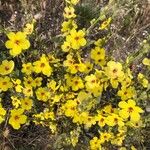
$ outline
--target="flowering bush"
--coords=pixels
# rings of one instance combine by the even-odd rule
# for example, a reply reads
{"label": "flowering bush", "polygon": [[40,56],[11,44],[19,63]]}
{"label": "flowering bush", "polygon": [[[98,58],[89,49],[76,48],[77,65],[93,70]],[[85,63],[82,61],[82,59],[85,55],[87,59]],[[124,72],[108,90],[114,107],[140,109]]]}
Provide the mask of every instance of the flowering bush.
{"label": "flowering bush", "polygon": [[[145,126],[146,122],[145,116],[146,116],[145,110],[150,94],[150,85],[149,81],[150,71],[150,59],[144,56],[148,52],[147,48],[143,53],[141,50],[149,42],[144,40],[137,56],[129,56],[125,61],[118,62],[108,54],[106,47],[110,35],[109,31],[113,17],[104,14],[108,8],[104,7],[103,11],[99,17],[92,20],[89,28],[79,28],[76,19],[77,15],[75,9],[80,0],[65,0],[66,4],[63,15],[64,19],[61,30],[62,34],[57,36],[61,39],[55,42],[59,45],[56,50],[48,52],[34,53],[30,48],[30,37],[34,32],[34,28],[36,28],[36,19],[26,25],[22,31],[15,31],[17,32],[8,31],[7,36],[8,38],[5,45],[8,50],[4,58],[1,59],[0,70],[0,123],[7,125],[15,130],[21,130],[24,126],[28,126],[32,123],[48,128],[52,134],[57,134],[64,133],[65,135],[63,146],[69,146],[75,149],[78,144],[86,144],[86,149],[96,150],[107,149],[121,149],[119,150],[130,149],[135,150],[137,145],[129,139],[133,137],[135,133]],[[91,30],[96,24],[99,25],[99,31],[108,31],[107,35],[101,38],[94,40],[90,37]],[[143,56],[139,60],[142,64],[143,68],[142,72],[137,73],[130,67],[132,62],[139,56]]]}

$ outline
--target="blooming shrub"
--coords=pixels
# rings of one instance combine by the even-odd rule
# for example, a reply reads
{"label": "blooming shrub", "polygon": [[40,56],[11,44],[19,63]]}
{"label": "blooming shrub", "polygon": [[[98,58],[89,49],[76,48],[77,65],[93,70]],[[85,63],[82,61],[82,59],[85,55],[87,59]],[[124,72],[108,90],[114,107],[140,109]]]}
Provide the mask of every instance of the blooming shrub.
{"label": "blooming shrub", "polygon": [[[93,40],[89,37],[90,31],[95,24],[99,24],[99,30],[109,30],[112,19],[111,16],[104,17],[100,16],[97,20],[93,20],[90,27],[87,29],[79,29],[76,22],[75,5],[78,5],[79,0],[66,0],[66,6],[63,13],[64,19],[61,30],[62,34],[60,37],[62,41],[58,41],[59,49],[55,51],[39,53],[35,57],[30,48],[30,35],[34,33],[34,29],[36,26],[36,21],[26,24],[25,28],[21,31],[15,32],[10,31],[7,35],[8,39],[5,43],[5,45],[8,50],[6,58],[1,61],[0,68],[0,96],[1,100],[0,107],[0,123],[8,121],[9,126],[16,130],[20,130],[24,126],[28,126],[31,122],[36,125],[40,125],[44,127],[48,127],[53,134],[59,133],[61,129],[66,130],[66,145],[72,145],[73,147],[85,140],[86,135],[88,139],[87,148],[93,150],[108,148],[112,149],[115,147],[120,149],[127,149],[124,147],[135,149],[136,145],[132,146],[132,141],[127,141],[130,136],[131,129],[134,131],[143,127],[145,122],[144,116],[146,101],[149,97],[150,87],[149,79],[150,71],[150,58],[143,58],[142,62],[144,71],[137,74],[129,67],[134,58],[129,56],[126,62],[119,62],[109,56],[106,47],[109,36]],[[33,59],[26,59],[26,50],[33,55]],[[21,70],[17,65],[16,58],[20,59]],[[145,92],[143,97],[141,93]],[[9,104],[5,105],[8,100]],[[7,94],[7,100],[5,98]],[[61,121],[63,125],[60,124]]]}

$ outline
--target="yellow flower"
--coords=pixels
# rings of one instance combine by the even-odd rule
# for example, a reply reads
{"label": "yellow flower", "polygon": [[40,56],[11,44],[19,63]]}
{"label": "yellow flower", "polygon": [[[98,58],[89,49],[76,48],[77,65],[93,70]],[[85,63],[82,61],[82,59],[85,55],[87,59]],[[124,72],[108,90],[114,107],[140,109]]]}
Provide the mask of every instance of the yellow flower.
{"label": "yellow flower", "polygon": [[62,83],[58,82],[59,84],[57,86],[57,82],[53,80],[51,80],[51,81],[47,83],[47,87],[50,88],[51,91],[54,92],[59,89],[59,88],[61,84]]}
{"label": "yellow flower", "polygon": [[32,77],[30,76],[28,77],[24,77],[24,82],[23,82],[25,87],[35,87],[35,83]]}
{"label": "yellow flower", "polygon": [[63,94],[59,94],[61,95],[53,95],[55,96],[51,97],[51,100],[50,105],[52,105],[56,103],[60,102],[60,101],[63,96]]}
{"label": "yellow flower", "polygon": [[22,70],[21,71],[26,74],[29,75],[32,73],[33,69],[32,63],[26,63],[28,64],[23,64],[22,66]]}
{"label": "yellow flower", "polygon": [[77,27],[77,25],[74,20],[67,20],[69,21],[65,21],[62,23],[62,27],[61,31],[64,32],[70,31],[70,30],[78,28]]}
{"label": "yellow flower", "polygon": [[110,61],[107,63],[107,67],[105,68],[105,72],[108,77],[109,78],[113,88],[117,88],[118,86],[118,82],[123,80],[124,78],[124,72],[122,70],[122,64],[118,62]]}
{"label": "yellow flower", "polygon": [[106,117],[105,117],[100,114],[98,114],[98,116],[96,118],[97,122],[98,120],[98,124],[100,127],[104,127],[106,123]]}
{"label": "yellow flower", "polygon": [[37,89],[36,92],[37,99],[44,102],[48,101],[48,100],[50,97],[50,93],[46,87],[41,87]]}
{"label": "yellow flower", "polygon": [[42,85],[42,79],[43,81],[42,77],[37,77],[36,79],[35,77],[34,84],[32,84],[36,87],[38,87]]}
{"label": "yellow flower", "polygon": [[82,111],[84,112],[79,112],[81,113],[77,112],[74,116],[73,121],[75,123],[84,124],[86,128],[88,128],[92,126],[94,124],[96,124],[96,119],[93,117],[88,115],[90,114],[86,111]]}
{"label": "yellow flower", "polygon": [[33,96],[33,92],[32,87],[26,87],[24,88],[23,89],[23,94],[28,97]]}
{"label": "yellow flower", "polygon": [[80,48],[81,47],[85,46],[86,44],[86,39],[84,38],[85,34],[86,33],[82,30],[77,31],[74,29],[70,31],[70,36],[69,34],[66,38],[66,41],[70,43],[72,48],[76,50]]}
{"label": "yellow flower", "polygon": [[42,54],[42,57],[40,58],[41,59],[33,63],[34,67],[34,71],[37,73],[41,73],[41,72],[45,75],[49,77],[51,75],[52,71],[52,69],[50,65],[49,64],[48,58],[44,55],[46,54]]}
{"label": "yellow flower", "polygon": [[99,61],[100,59],[103,60],[105,59],[105,49],[104,48],[96,47],[95,48],[91,50],[91,58],[96,61]]}
{"label": "yellow flower", "polygon": [[106,40],[105,38],[101,38],[103,39],[99,39],[93,43],[98,47],[102,47]]}
{"label": "yellow flower", "polygon": [[146,58],[144,58],[142,62],[144,65],[149,66],[150,66],[150,59]]}
{"label": "yellow flower", "polygon": [[139,73],[138,76],[138,80],[140,80],[144,78],[145,76],[141,73]]}
{"label": "yellow flower", "polygon": [[101,30],[108,29],[108,27],[110,24],[112,19],[110,18],[109,18],[101,24],[99,28]]}
{"label": "yellow flower", "polygon": [[140,119],[140,114],[138,113],[143,113],[143,111],[140,107],[136,106],[136,104],[134,100],[128,100],[128,102],[123,101],[119,102],[119,107],[122,109],[119,111],[119,115],[124,119],[126,119],[130,117],[130,120],[134,122],[138,122]]}
{"label": "yellow flower", "polygon": [[98,113],[102,113],[100,114],[107,116],[112,114],[113,113],[117,113],[118,112],[117,109],[112,107],[112,105],[107,105]]}
{"label": "yellow flower", "polygon": [[101,144],[100,146],[101,142],[100,139],[99,139],[96,137],[95,137],[91,140],[90,141],[90,149],[93,150],[101,150]]}
{"label": "yellow flower", "polygon": [[77,108],[77,102],[74,100],[69,100],[63,105],[62,110],[66,113],[64,114],[68,117],[74,117],[74,116],[77,112],[76,106]]}
{"label": "yellow flower", "polygon": [[25,124],[27,120],[27,116],[25,115],[23,115],[23,110],[21,109],[13,109],[12,111],[11,109],[10,119],[9,120],[9,124],[15,129],[19,129],[21,125],[21,124]]}
{"label": "yellow flower", "polygon": [[142,84],[144,88],[147,88],[149,83],[149,82],[142,73],[139,73],[138,76],[138,81]]}
{"label": "yellow flower", "polygon": [[[96,124],[96,118],[93,116],[89,116],[89,114],[86,118],[86,119],[83,120],[83,124],[85,124],[85,128],[90,128],[91,126]],[[81,117],[82,119],[82,116]]]}
{"label": "yellow flower", "polygon": [[99,81],[100,81],[100,85],[103,86],[103,87],[105,91],[108,86],[108,80],[107,76],[106,76],[104,71],[96,69],[94,70],[96,70],[95,74]]}
{"label": "yellow flower", "polygon": [[85,81],[86,81],[85,85],[87,89],[87,90],[91,91],[89,90],[97,89],[99,86],[99,81],[95,75],[94,74],[90,74],[90,75],[85,77]]}
{"label": "yellow flower", "polygon": [[100,66],[103,67],[106,63],[105,59],[99,58],[99,60],[95,60],[95,64]]}
{"label": "yellow flower", "polygon": [[71,86],[73,91],[78,91],[80,89],[84,88],[84,85],[82,79],[78,76],[74,76],[76,77],[72,78]]}
{"label": "yellow flower", "polygon": [[6,48],[10,49],[10,55],[12,55],[14,57],[18,55],[23,51],[21,50],[25,50],[29,48],[30,47],[30,43],[26,38],[26,37],[25,33],[21,32],[17,32],[16,34],[13,32],[11,32],[8,34],[7,35],[9,39],[5,44]]}
{"label": "yellow flower", "polygon": [[21,103],[22,109],[26,110],[30,110],[31,109],[33,104],[32,99],[31,99],[27,97],[23,99],[22,98]]}
{"label": "yellow flower", "polygon": [[121,97],[121,100],[127,100],[135,97],[136,96],[136,92],[134,88],[135,87],[121,87],[121,91],[120,89],[117,94],[119,94],[117,95]]}
{"label": "yellow flower", "polygon": [[11,59],[11,61],[6,60],[2,61],[2,64],[0,66],[0,74],[3,75],[7,75],[11,73],[13,71],[14,67],[14,63]]}
{"label": "yellow flower", "polygon": [[75,18],[76,17],[75,13],[75,9],[74,8],[70,6],[71,7],[65,7],[63,15],[65,16],[63,17],[70,19],[71,18]]}
{"label": "yellow flower", "polygon": [[64,42],[62,46],[61,47],[62,51],[67,52],[69,52],[71,48],[71,46],[69,42]]}
{"label": "yellow flower", "polygon": [[149,83],[147,79],[143,79],[142,82],[143,87],[146,88],[147,88]]}
{"label": "yellow flower", "polygon": [[77,63],[73,64],[72,65],[68,67],[68,71],[72,74],[76,74],[78,72],[84,72],[86,68],[85,64],[84,63],[76,64]]}
{"label": "yellow flower", "polygon": [[6,111],[2,106],[0,103],[0,125],[5,119]]}
{"label": "yellow flower", "polygon": [[126,76],[125,77],[121,82],[122,87],[127,87],[131,85],[132,83],[132,79],[130,77]]}
{"label": "yellow flower", "polygon": [[106,74],[109,78],[115,79],[121,77],[122,78],[124,74],[122,70],[122,64],[118,62],[110,61],[107,63]]}
{"label": "yellow flower", "polygon": [[67,56],[67,60],[64,61],[63,64],[65,67],[68,67],[74,64],[74,60],[72,54],[68,54]]}
{"label": "yellow flower", "polygon": [[101,132],[100,135],[100,142],[103,143],[106,141],[108,142],[111,138],[113,136],[109,133],[105,132]]}
{"label": "yellow flower", "polygon": [[124,124],[123,119],[116,114],[111,114],[113,115],[108,116],[106,120],[107,124],[107,125],[112,126],[118,125],[119,126],[124,126]]}
{"label": "yellow flower", "polygon": [[[125,135],[123,133],[119,133],[116,135],[114,135],[112,141],[111,139],[111,144],[119,146],[122,146],[123,142],[125,138]],[[120,149],[119,148],[119,150],[120,150]]]}
{"label": "yellow flower", "polygon": [[29,24],[30,23],[26,24],[24,30],[23,28],[24,33],[28,35],[28,34],[32,34],[34,28],[34,24],[33,23]]}
{"label": "yellow flower", "polygon": [[21,80],[19,79],[13,80],[15,79],[11,79],[14,85],[16,92],[20,92],[18,93],[22,92],[23,87],[19,84],[21,84]]}
{"label": "yellow flower", "polygon": [[86,67],[84,73],[88,73],[87,74],[93,69],[93,64],[87,61],[87,62],[84,63]]}
{"label": "yellow flower", "polygon": [[54,63],[56,67],[57,66],[59,65],[55,63],[59,63],[60,61],[60,59],[55,58],[53,54],[49,53],[48,55],[47,53],[47,56],[49,63]]}
{"label": "yellow flower", "polygon": [[19,107],[21,103],[19,99],[17,97],[11,96],[12,101],[12,105],[16,108],[18,108]]}
{"label": "yellow flower", "polygon": [[7,91],[8,89],[13,87],[13,86],[12,82],[11,82],[9,77],[7,76],[3,77],[5,78],[0,77],[0,89],[3,91]]}
{"label": "yellow flower", "polygon": [[46,119],[48,119],[55,120],[55,116],[53,111],[52,113],[49,109],[45,108],[43,112],[41,113],[43,113],[43,117]]}
{"label": "yellow flower", "polygon": [[67,88],[71,86],[72,78],[69,74],[66,74],[65,77],[67,87],[66,85],[65,88]]}
{"label": "yellow flower", "polygon": [[[99,85],[99,87],[91,90],[91,93],[93,93],[94,97],[100,97],[102,93],[103,89],[103,86]],[[89,92],[90,92],[90,91],[89,90]]]}
{"label": "yellow flower", "polygon": [[0,115],[4,116],[6,114],[6,110],[3,108],[1,104],[0,105]]}

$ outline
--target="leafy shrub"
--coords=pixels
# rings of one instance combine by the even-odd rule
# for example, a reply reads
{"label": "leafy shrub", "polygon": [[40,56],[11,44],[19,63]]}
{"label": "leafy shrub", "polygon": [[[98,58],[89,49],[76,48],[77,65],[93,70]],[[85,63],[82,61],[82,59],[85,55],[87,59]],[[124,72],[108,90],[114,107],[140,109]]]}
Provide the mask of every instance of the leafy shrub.
{"label": "leafy shrub", "polygon": [[[84,149],[90,149],[94,150],[101,149],[118,149],[122,150],[127,149],[141,149],[140,144],[135,142],[143,139],[132,138],[138,134],[137,137],[141,136],[140,130],[146,126],[147,122],[146,118],[147,114],[145,110],[149,97],[150,85],[149,81],[150,71],[150,59],[146,55],[149,51],[149,39],[143,41],[140,48],[135,54],[129,55],[125,61],[118,62],[111,56],[106,48],[111,32],[110,28],[114,18],[107,13],[108,8],[107,5],[103,8],[97,18],[90,18],[89,27],[82,28],[83,23],[77,19],[81,23],[79,28],[76,22],[77,15],[75,10],[78,6],[78,0],[66,0],[66,6],[63,13],[64,19],[61,30],[61,34],[56,36],[54,40],[58,48],[49,52],[45,51],[39,52],[31,48],[32,44],[30,40],[34,34],[34,30],[36,27],[36,20],[26,24],[22,31],[7,31],[7,39],[5,43],[7,50],[6,52],[1,51],[0,80],[0,123],[12,129],[21,131],[21,128],[28,126],[32,124],[39,125],[49,129],[52,134],[60,135],[53,145],[53,149],[59,149],[63,148],[70,149],[79,149],[81,145],[86,145]],[[143,70],[137,74],[131,66],[132,62],[138,58],[142,63]],[[99,32],[107,32],[100,38],[96,39],[91,37],[93,27],[98,26]]]}

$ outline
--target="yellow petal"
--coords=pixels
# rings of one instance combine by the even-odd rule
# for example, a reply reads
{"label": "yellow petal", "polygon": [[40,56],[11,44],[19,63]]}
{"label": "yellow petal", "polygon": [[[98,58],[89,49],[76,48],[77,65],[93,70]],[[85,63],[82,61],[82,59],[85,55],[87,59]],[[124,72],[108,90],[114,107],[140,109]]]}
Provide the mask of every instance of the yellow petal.
{"label": "yellow petal", "polygon": [[15,34],[14,32],[13,32],[11,32],[7,34],[7,37],[12,40],[13,38],[14,40]]}
{"label": "yellow petal", "polygon": [[21,52],[21,47],[19,46],[15,46],[14,48],[10,50],[10,55],[14,56],[14,57],[20,54]]}
{"label": "yellow petal", "polygon": [[27,117],[28,116],[22,115],[20,117],[20,123],[22,124],[26,123]]}
{"label": "yellow petal", "polygon": [[129,117],[129,113],[128,112],[124,110],[120,110],[119,113],[120,117],[124,118],[122,119],[127,119]]}
{"label": "yellow petal", "polygon": [[131,121],[136,122],[138,122],[140,120],[140,116],[139,113],[135,112],[134,112],[132,113],[131,114]]}
{"label": "yellow petal", "polygon": [[9,48],[13,48],[14,44],[12,41],[8,40],[5,44],[6,48],[11,49]]}
{"label": "yellow petal", "polygon": [[150,59],[146,58],[144,58],[142,62],[145,66],[146,65],[150,66]]}
{"label": "yellow petal", "polygon": [[16,35],[17,39],[25,39],[26,38],[26,34],[22,32],[20,32],[20,31],[16,33]]}
{"label": "yellow petal", "polygon": [[120,103],[119,101],[119,107],[122,108],[127,108],[127,103],[125,101],[121,101]]}
{"label": "yellow petal", "polygon": [[128,104],[131,106],[135,106],[136,104],[137,103],[133,100],[128,100]]}
{"label": "yellow petal", "polygon": [[30,42],[28,40],[24,40],[24,41],[21,46],[22,46],[22,49],[28,49],[30,46]]}
{"label": "yellow petal", "polygon": [[83,38],[79,41],[81,46],[85,46],[86,44],[86,40]]}

